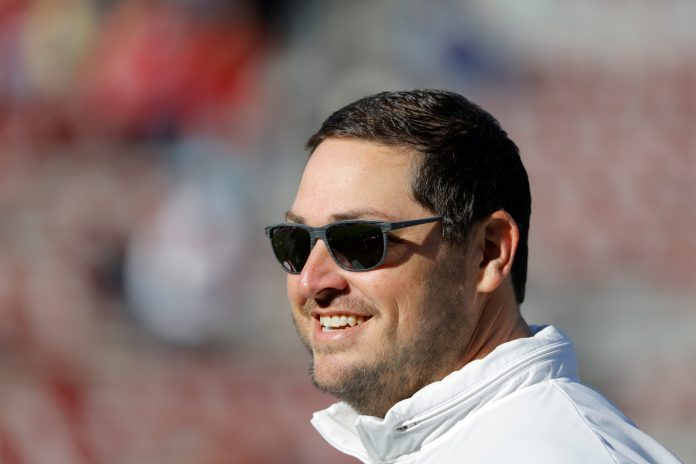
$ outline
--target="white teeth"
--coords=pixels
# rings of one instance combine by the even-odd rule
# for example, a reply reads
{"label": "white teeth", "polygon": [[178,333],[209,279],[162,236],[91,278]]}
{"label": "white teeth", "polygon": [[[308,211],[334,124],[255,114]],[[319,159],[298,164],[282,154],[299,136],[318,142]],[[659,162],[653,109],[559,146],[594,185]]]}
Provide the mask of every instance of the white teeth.
{"label": "white teeth", "polygon": [[352,327],[360,324],[365,322],[366,318],[362,316],[348,315],[335,315],[331,316],[320,316],[319,320],[323,331],[328,332],[340,327],[345,327],[347,326]]}

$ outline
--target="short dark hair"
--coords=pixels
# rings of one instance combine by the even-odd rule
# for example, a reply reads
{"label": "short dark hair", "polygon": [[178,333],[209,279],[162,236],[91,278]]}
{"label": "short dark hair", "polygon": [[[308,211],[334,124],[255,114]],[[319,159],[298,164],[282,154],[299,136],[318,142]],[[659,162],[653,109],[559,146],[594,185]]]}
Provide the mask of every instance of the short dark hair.
{"label": "short dark hair", "polygon": [[344,138],[364,140],[388,145],[412,147],[424,156],[413,174],[412,189],[415,199],[424,206],[443,217],[443,238],[450,243],[459,244],[467,242],[471,223],[501,209],[509,213],[518,225],[520,238],[511,273],[517,303],[524,301],[527,270],[529,221],[531,210],[531,198],[527,174],[520,158],[518,148],[492,115],[459,94],[441,90],[424,89],[408,91],[384,92],[362,98],[340,109],[327,118],[317,133],[311,136],[306,145],[311,154],[321,142],[328,138]]}

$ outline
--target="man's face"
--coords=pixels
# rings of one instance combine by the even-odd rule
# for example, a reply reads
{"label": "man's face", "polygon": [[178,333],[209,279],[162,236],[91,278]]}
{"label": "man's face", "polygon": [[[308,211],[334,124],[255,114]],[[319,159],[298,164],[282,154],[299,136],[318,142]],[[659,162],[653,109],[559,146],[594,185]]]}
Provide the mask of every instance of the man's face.
{"label": "man's face", "polygon": [[[342,269],[332,260],[323,241],[318,241],[301,273],[288,276],[287,289],[299,335],[312,354],[312,376],[317,387],[346,401],[361,413],[382,417],[393,404],[412,395],[417,390],[462,366],[472,326],[470,311],[475,293],[475,284],[466,271],[472,260],[462,248],[445,245],[441,239],[441,223],[428,223],[391,232],[386,260],[379,268],[366,272],[353,272]],[[398,221],[425,218],[435,215],[414,200],[410,189],[409,174],[419,154],[402,147],[390,147],[357,140],[329,139],[321,143],[308,161],[289,218],[314,226],[321,226],[342,219],[364,219],[386,221]],[[336,330],[323,330],[321,320],[330,316],[354,318],[355,325]]]}

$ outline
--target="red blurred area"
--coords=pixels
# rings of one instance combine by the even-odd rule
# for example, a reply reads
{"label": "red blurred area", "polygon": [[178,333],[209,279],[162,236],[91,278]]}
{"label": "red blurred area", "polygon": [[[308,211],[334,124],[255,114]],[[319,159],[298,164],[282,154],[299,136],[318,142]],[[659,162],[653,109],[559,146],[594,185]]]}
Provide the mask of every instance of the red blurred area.
{"label": "red blurred area", "polygon": [[201,14],[194,14],[180,2],[119,0],[106,9],[89,0],[67,0],[63,2],[4,2],[0,15],[0,135],[28,140],[63,139],[83,135],[109,134],[118,136],[155,137],[171,137],[210,125],[221,131],[234,132],[232,120],[249,110],[251,104],[259,102],[259,73],[266,59],[270,40],[269,31],[250,2],[222,3]]}
{"label": "red blurred area", "polygon": [[169,3],[123,2],[115,9],[104,23],[83,76],[85,96],[84,112],[99,118],[100,122],[110,127],[133,130],[175,123],[182,130],[198,123],[204,118],[221,117],[256,100],[258,96],[255,73],[264,58],[267,41],[265,31],[252,14],[240,8],[232,14],[197,21]]}

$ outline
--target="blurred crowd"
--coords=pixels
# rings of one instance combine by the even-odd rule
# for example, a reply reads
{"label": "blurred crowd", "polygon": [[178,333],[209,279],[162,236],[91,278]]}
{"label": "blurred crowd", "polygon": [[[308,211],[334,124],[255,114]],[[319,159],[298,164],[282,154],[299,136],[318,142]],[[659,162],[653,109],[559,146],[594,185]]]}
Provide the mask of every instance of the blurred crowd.
{"label": "blurred crowd", "polygon": [[83,137],[112,135],[120,138],[166,140],[204,129],[232,135],[229,130],[239,127],[236,138],[243,136],[244,123],[253,128],[254,109],[259,107],[258,73],[275,35],[273,18],[264,2],[238,1],[103,1],[81,0],[49,1],[5,0],[0,7],[0,94],[4,136],[67,142]]}
{"label": "blurred crowd", "polygon": [[531,180],[533,197],[529,297],[522,310],[531,323],[556,323],[579,343],[582,374],[683,459],[695,458],[696,400],[692,393],[696,318],[696,131],[696,33],[692,32],[696,11],[688,2],[576,2],[560,7],[551,2],[416,0],[302,2],[255,0],[0,0],[0,460],[3,464],[102,463],[351,463],[324,444],[307,423],[312,411],[330,402],[309,386],[302,349],[296,340],[284,296],[284,277],[263,240],[262,225],[279,220],[290,203],[304,160],[303,143],[331,110],[364,94],[393,88],[444,87],[463,93],[495,114],[520,147]]}

